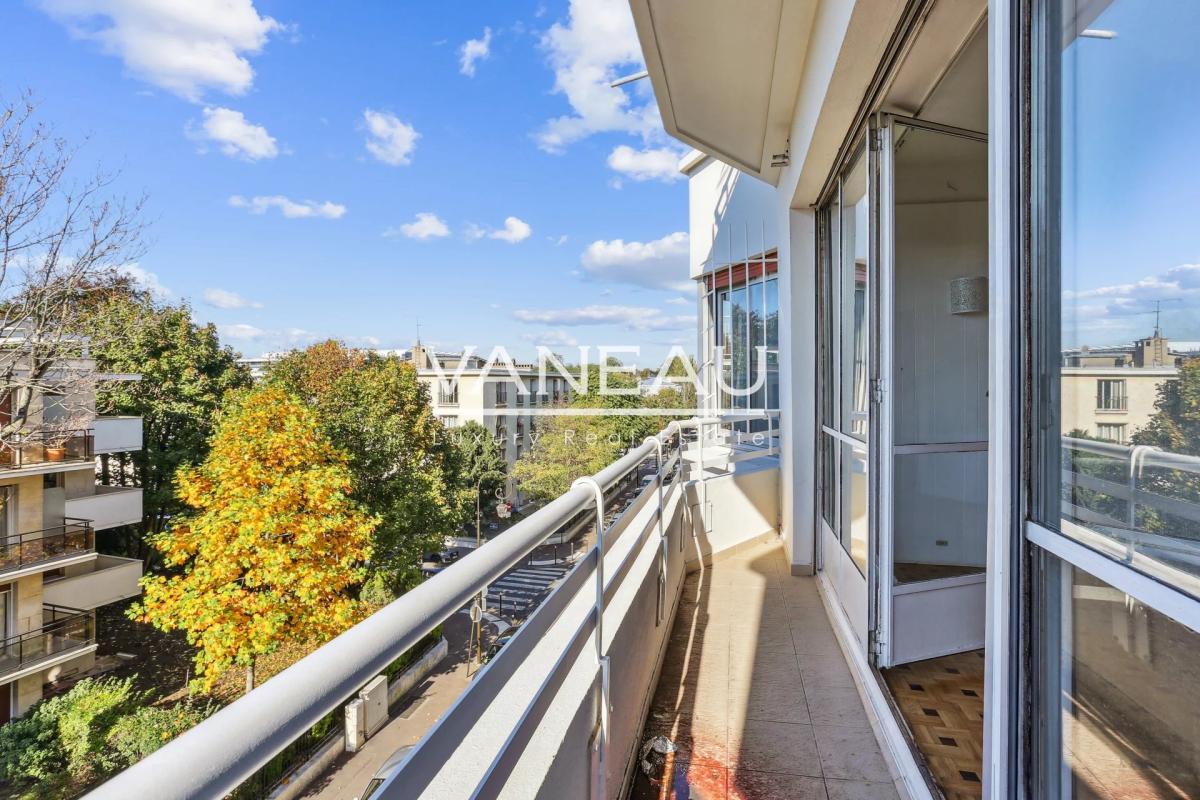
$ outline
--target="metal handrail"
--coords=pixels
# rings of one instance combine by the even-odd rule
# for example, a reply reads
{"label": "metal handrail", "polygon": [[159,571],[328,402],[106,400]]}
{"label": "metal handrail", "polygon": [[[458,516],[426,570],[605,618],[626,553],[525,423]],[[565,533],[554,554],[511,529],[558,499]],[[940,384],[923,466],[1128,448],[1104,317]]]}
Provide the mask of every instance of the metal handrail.
{"label": "metal handrail", "polygon": [[94,532],[90,520],[64,518],[63,524],[41,530],[12,535],[0,541],[0,572],[22,568],[66,556],[93,551],[95,547]]}
{"label": "metal handrail", "polygon": [[[91,428],[52,433],[38,430],[16,435],[12,442],[5,443],[0,449],[0,469],[13,470],[40,464],[91,459],[94,454],[94,434]],[[62,440],[61,447],[51,447],[48,443],[55,440]],[[50,452],[59,449],[66,451],[60,456],[54,457]]]}
{"label": "metal handrail", "polygon": [[1168,469],[1200,475],[1200,457],[1170,452],[1148,445],[1124,445],[1108,441],[1062,437],[1062,449],[1091,454],[1126,462],[1125,479],[1123,483],[1093,476],[1062,466],[1063,482],[1099,492],[1127,503],[1125,521],[1092,519],[1101,515],[1088,509],[1081,509],[1094,524],[1127,525],[1131,530],[1137,527],[1137,507],[1141,505],[1195,521],[1200,521],[1200,504],[1183,499],[1165,496],[1139,488],[1139,480],[1146,468]]}

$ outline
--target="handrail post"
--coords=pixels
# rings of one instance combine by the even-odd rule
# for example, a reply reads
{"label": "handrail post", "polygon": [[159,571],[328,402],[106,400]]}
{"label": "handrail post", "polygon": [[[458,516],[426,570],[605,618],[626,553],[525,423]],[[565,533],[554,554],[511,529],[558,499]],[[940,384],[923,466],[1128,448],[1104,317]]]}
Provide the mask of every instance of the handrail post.
{"label": "handrail post", "polygon": [[603,635],[604,591],[604,492],[599,483],[591,475],[575,479],[571,487],[589,489],[593,492],[597,518],[595,550],[596,554],[596,598],[594,612],[596,616],[595,635],[596,651],[600,672],[600,716],[597,742],[598,762],[597,786],[599,800],[606,800],[607,745],[609,721],[609,658],[604,654]]}
{"label": "handrail post", "polygon": [[668,542],[665,527],[665,512],[663,492],[663,444],[657,435],[646,437],[643,443],[654,443],[656,452],[656,469],[658,513],[658,525],[660,541],[660,565],[658,610],[656,616],[656,626],[661,624],[665,611],[668,550]]}

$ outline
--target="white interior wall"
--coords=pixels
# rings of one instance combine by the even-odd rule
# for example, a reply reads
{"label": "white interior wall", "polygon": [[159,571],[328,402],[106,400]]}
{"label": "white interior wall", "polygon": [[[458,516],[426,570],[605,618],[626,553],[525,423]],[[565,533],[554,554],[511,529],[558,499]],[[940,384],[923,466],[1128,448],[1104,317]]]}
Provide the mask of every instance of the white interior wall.
{"label": "white interior wall", "polygon": [[[951,314],[949,306],[949,282],[956,277],[987,275],[987,204],[983,201],[902,204],[895,207],[894,428],[896,445],[916,445],[987,441],[987,314]],[[895,559],[900,562],[986,566],[987,490],[986,452],[897,454],[894,464],[895,493],[894,530]]]}

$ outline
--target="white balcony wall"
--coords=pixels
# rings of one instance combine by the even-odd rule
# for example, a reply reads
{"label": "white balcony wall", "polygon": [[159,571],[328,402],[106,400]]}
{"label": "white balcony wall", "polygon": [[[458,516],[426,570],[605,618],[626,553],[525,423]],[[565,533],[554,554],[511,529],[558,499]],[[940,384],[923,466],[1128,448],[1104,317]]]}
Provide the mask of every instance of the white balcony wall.
{"label": "white balcony wall", "polygon": [[88,610],[136,596],[140,593],[139,579],[142,575],[142,560],[100,554],[96,559],[68,568],[66,577],[45,581],[43,588],[43,598],[46,603]]}
{"label": "white balcony wall", "polygon": [[777,248],[780,241],[778,198],[774,187],[712,158],[707,158],[689,171],[690,275],[693,279],[714,268]]}
{"label": "white balcony wall", "polygon": [[711,563],[713,557],[726,552],[734,552],[746,543],[756,541],[764,535],[775,535],[779,532],[780,473],[778,459],[764,458],[739,463],[736,470],[727,475],[709,478],[706,482],[689,484],[686,488],[696,540],[687,553],[689,565],[699,562]]}
{"label": "white balcony wall", "polygon": [[143,422],[141,417],[122,416],[120,417],[97,417],[93,422],[94,436],[94,452],[98,454],[118,452],[140,451],[143,446]]}
{"label": "white balcony wall", "polygon": [[142,489],[131,487],[115,487],[96,485],[94,494],[66,499],[66,517],[91,520],[93,527],[98,530],[139,522],[142,518]]}

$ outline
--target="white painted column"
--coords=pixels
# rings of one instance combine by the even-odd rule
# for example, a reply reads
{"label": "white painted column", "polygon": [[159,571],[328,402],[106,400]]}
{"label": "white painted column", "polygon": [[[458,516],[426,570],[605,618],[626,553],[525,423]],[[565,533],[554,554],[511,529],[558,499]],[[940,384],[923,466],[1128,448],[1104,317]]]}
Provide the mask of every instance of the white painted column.
{"label": "white painted column", "polygon": [[780,341],[780,404],[782,413],[781,460],[781,529],[793,574],[813,574],[814,562],[816,482],[815,423],[815,292],[816,228],[814,211],[789,209],[785,200],[780,205],[784,235],[780,237],[779,251]]}

